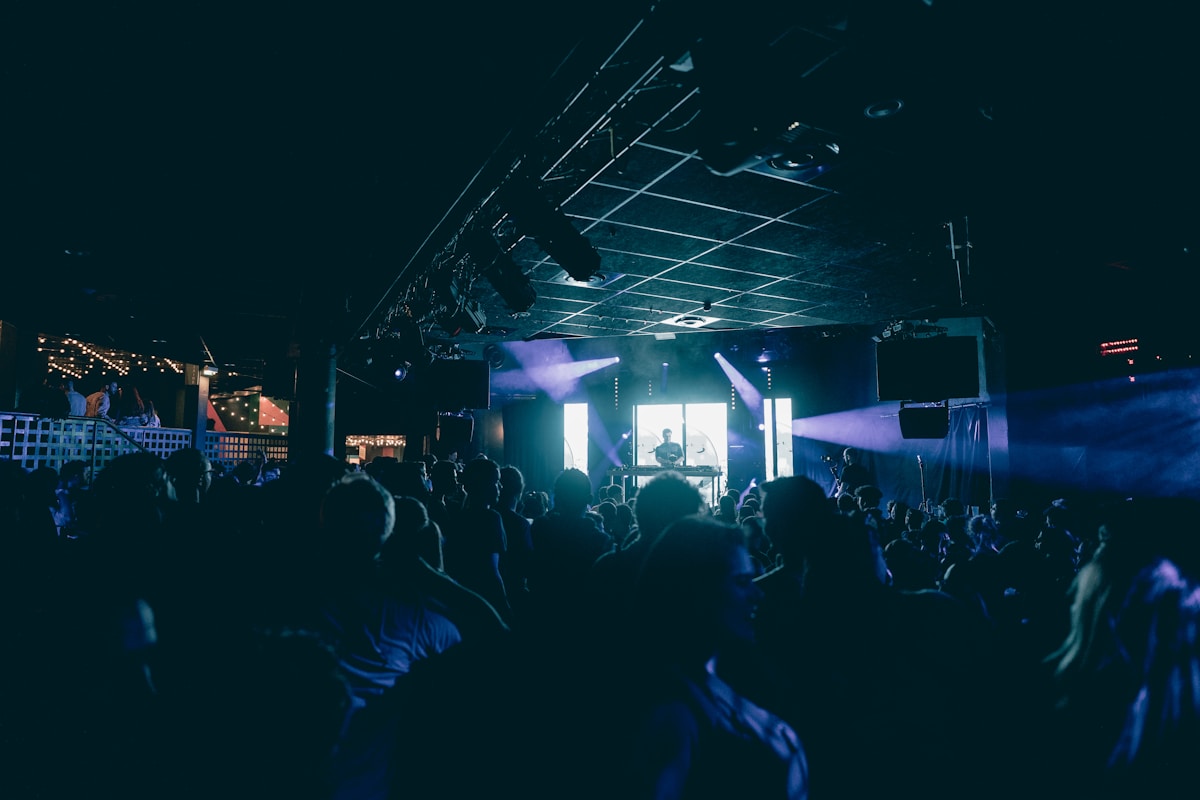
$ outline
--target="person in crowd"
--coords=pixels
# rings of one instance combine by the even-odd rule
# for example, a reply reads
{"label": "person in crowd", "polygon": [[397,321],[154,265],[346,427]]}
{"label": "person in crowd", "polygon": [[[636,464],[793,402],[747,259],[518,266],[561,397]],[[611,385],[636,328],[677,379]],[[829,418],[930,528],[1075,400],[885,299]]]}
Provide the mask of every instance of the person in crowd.
{"label": "person in crowd", "polygon": [[1008,543],[1019,541],[1030,542],[1035,538],[1037,530],[1034,523],[1017,502],[1010,498],[1001,497],[994,500],[991,506],[991,516],[994,526],[994,534],[1001,550]]}
{"label": "person in crowd", "polygon": [[739,522],[749,517],[759,515],[761,504],[758,494],[752,495],[747,495],[742,501],[738,508],[738,516]]}
{"label": "person in crowd", "polygon": [[[996,681],[994,638],[975,610],[938,591],[904,592],[889,586],[886,564],[873,529],[859,517],[832,513],[823,487],[806,477],[792,476],[765,483],[763,512],[767,532],[782,558],[780,566],[756,580],[764,595],[755,623],[757,650],[742,650],[728,663],[727,678],[741,691],[783,716],[797,731],[808,753],[813,796],[860,797],[890,792],[905,797],[919,792],[933,773],[950,782],[967,796],[989,796],[988,763],[1000,749],[992,725],[997,719],[990,695],[976,691],[976,681]],[[868,753],[874,769],[860,767]]]}
{"label": "person in crowd", "polygon": [[856,500],[858,510],[863,516],[864,520],[878,531],[883,528],[885,517],[880,505],[883,494],[881,489],[873,484],[862,484],[855,489],[853,494]]}
{"label": "person in crowd", "polygon": [[761,516],[750,516],[738,523],[746,538],[748,548],[761,576],[777,566],[777,557],[773,550],[772,544],[765,532],[765,522]]}
{"label": "person in crowd", "polygon": [[619,505],[625,502],[625,492],[623,484],[615,482],[601,488],[601,500],[611,500],[615,505]]}
{"label": "person in crowd", "polygon": [[1024,692],[1041,704],[1029,716],[1030,753],[1038,760],[1029,768],[1044,776],[1041,797],[1071,795],[1107,798],[1169,796],[1190,780],[1190,756],[1200,744],[1200,697],[1195,676],[1200,672],[1200,543],[1195,535],[1200,503],[1191,498],[1134,498],[1110,505],[1101,515],[1099,546],[1093,558],[1081,567],[1073,585],[1069,632],[1059,647],[1044,660],[1046,693]]}
{"label": "person in crowd", "polygon": [[501,494],[501,471],[499,465],[490,459],[480,457],[469,460],[463,470],[461,486],[466,498],[461,506],[448,508],[445,525],[439,525],[445,538],[445,571],[456,580],[486,598],[506,621],[511,621],[512,610],[500,565],[508,546],[503,518],[496,508]]}
{"label": "person in crowd", "polygon": [[387,489],[365,473],[348,474],[326,492],[321,505],[319,546],[323,575],[320,585],[319,617],[311,626],[332,645],[351,692],[350,710],[336,755],[334,777],[338,797],[388,799],[396,776],[389,770],[390,754],[394,736],[394,716],[383,712],[384,699],[399,677],[407,673],[417,661],[447,650],[461,641],[461,633],[450,617],[429,603],[427,597],[391,581],[381,566],[380,553],[395,527],[395,499]]}
{"label": "person in crowd", "polygon": [[732,524],[736,525],[738,522],[737,505],[737,498],[735,494],[731,494],[727,492],[721,495],[718,500],[718,505],[713,514],[714,518],[725,524]]}
{"label": "person in crowd", "polygon": [[500,469],[500,493],[496,508],[500,514],[505,532],[506,548],[501,557],[500,569],[510,604],[514,609],[514,613],[524,613],[529,591],[528,578],[533,548],[531,528],[533,523],[517,511],[525,486],[524,475],[520,469],[513,465],[506,465]]}
{"label": "person in crowd", "polygon": [[976,553],[985,552],[998,553],[1002,544],[998,537],[993,518],[988,514],[977,514],[970,517],[967,521],[967,533],[973,544]]}
{"label": "person in crowd", "polygon": [[615,520],[612,535],[614,542],[614,549],[622,549],[636,532],[636,521],[633,506],[628,503],[623,502],[615,506]]}
{"label": "person in crowd", "polygon": [[210,460],[201,449],[193,447],[184,447],[173,451],[166,459],[165,466],[169,479],[173,485],[176,498],[181,504],[194,505],[203,501],[213,484],[213,468]]}
{"label": "person in crowd", "polygon": [[619,635],[619,631],[631,624],[633,587],[647,553],[655,540],[669,524],[681,518],[705,512],[705,502],[698,488],[677,471],[670,470],[656,474],[640,488],[634,512],[638,528],[622,547],[605,553],[594,561],[589,574],[591,611],[602,631],[609,635]]}
{"label": "person in crowd", "polygon": [[187,800],[217,797],[286,797],[292,800],[336,800],[347,795],[337,770],[346,720],[353,699],[349,684],[335,649],[313,631],[284,628],[240,631],[223,644],[226,659],[237,666],[206,673],[203,693],[209,702],[185,719],[179,719],[171,730],[176,751],[170,755],[171,781],[161,795]]}
{"label": "person in crowd", "polygon": [[669,428],[663,428],[662,433],[662,442],[654,448],[654,457],[660,467],[673,467],[682,464],[684,454],[682,447],[679,443],[672,440],[673,431]]}
{"label": "person in crowd", "polygon": [[430,485],[425,462],[420,460],[408,460],[402,461],[391,459],[384,461],[376,458],[363,470],[374,477],[398,498],[411,497],[421,502],[427,508],[430,501]]}
{"label": "person in crowd", "polygon": [[916,507],[909,507],[905,513],[904,518],[904,530],[900,536],[915,547],[920,547],[919,535],[926,522],[930,519],[929,515],[924,511]]}
{"label": "person in crowd", "polygon": [[720,658],[732,643],[753,641],[755,612],[762,593],[754,580],[755,570],[741,530],[700,513],[673,521],[653,540],[634,588],[635,640],[648,663],[630,689],[633,725],[611,775],[615,796],[667,798],[772,797],[800,799],[808,796],[808,770],[804,747],[795,730],[779,716],[742,695],[720,677]]}
{"label": "person in crowd", "polygon": [[431,485],[427,506],[431,519],[439,525],[445,533],[449,517],[450,509],[461,505],[459,501],[461,493],[459,481],[459,470],[455,461],[440,458],[428,469]]}
{"label": "person in crowd", "polygon": [[908,503],[900,499],[892,499],[887,502],[884,523],[878,531],[880,544],[885,547],[891,542],[902,537],[906,530],[906,516],[909,509]]}
{"label": "person in crowd", "polygon": [[520,510],[523,516],[530,520],[531,524],[535,519],[546,515],[550,509],[550,501],[548,492],[534,490],[526,492],[521,501]]}
{"label": "person in crowd", "polygon": [[561,472],[554,484],[553,508],[545,516],[535,519],[531,526],[533,548],[528,579],[531,611],[539,617],[568,618],[575,622],[584,601],[584,585],[596,560],[613,549],[613,540],[589,513],[589,505],[592,499],[592,485],[587,475],[578,469],[571,468]]}
{"label": "person in crowd", "polygon": [[469,589],[446,574],[443,568],[443,537],[436,524],[429,517],[424,505],[411,496],[395,497],[396,521],[392,535],[388,537],[381,551],[380,560],[383,571],[398,591],[416,592],[430,600],[440,612],[448,616],[459,630],[464,643],[472,646],[490,641],[509,632],[510,628],[495,608],[481,595]]}
{"label": "person in crowd", "polygon": [[615,533],[615,528],[617,520],[617,507],[611,500],[604,500],[597,504],[592,509],[600,518],[602,529],[612,537],[614,542],[614,546],[620,545]]}
{"label": "person in crowd", "polygon": [[[7,627],[13,651],[24,655],[13,659],[5,687],[15,687],[36,704],[5,696],[6,722],[21,732],[12,743],[23,756],[2,778],[22,783],[27,770],[34,780],[12,796],[65,797],[95,795],[149,798],[161,796],[162,782],[167,779],[168,731],[163,728],[163,706],[154,669],[156,639],[153,603],[161,588],[161,541],[164,531],[164,509],[174,498],[160,457],[137,451],[115,458],[97,474],[85,503],[80,503],[80,525],[87,533],[64,543],[51,581],[24,610],[29,615],[19,627]],[[88,667],[81,675],[78,654],[87,652]],[[63,753],[63,742],[72,742],[68,754]]]}
{"label": "person in crowd", "polygon": [[54,512],[54,518],[61,537],[72,538],[78,535],[78,509],[81,497],[89,488],[88,481],[91,466],[84,460],[72,460],[65,462],[59,472],[59,482],[55,493],[57,502]]}

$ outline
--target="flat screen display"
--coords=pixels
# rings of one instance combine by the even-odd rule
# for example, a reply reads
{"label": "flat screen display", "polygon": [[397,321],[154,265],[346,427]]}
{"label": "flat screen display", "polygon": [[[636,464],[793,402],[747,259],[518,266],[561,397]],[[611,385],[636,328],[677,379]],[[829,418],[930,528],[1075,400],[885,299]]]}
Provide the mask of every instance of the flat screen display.
{"label": "flat screen display", "polygon": [[974,398],[980,395],[978,343],[975,336],[937,336],[939,337],[904,339],[880,342],[876,346],[878,400],[883,401],[910,401],[923,402],[947,400],[953,398]]}

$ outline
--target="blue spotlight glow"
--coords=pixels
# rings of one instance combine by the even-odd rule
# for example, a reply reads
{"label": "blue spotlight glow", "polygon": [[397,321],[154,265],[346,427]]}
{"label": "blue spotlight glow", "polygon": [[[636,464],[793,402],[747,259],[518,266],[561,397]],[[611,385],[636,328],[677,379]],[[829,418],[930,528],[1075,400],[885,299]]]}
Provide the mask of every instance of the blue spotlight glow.
{"label": "blue spotlight glow", "polygon": [[745,404],[747,409],[762,409],[762,394],[754,387],[752,383],[739,372],[721,353],[717,353],[713,356]]}
{"label": "blue spotlight glow", "polygon": [[494,374],[492,380],[492,391],[502,393],[542,391],[557,402],[561,402],[576,390],[582,377],[620,361],[617,357],[576,361],[564,342],[515,342],[505,344],[504,348],[520,364],[520,369]]}

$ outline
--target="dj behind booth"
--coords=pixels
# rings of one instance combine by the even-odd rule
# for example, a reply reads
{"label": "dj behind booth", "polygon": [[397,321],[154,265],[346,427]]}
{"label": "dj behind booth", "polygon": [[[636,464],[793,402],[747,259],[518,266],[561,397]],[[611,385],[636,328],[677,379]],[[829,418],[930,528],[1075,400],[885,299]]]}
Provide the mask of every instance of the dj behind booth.
{"label": "dj behind booth", "polygon": [[[668,470],[678,472],[694,483],[704,492],[711,495],[711,502],[715,504],[720,493],[719,479],[723,472],[718,466],[688,464],[685,455],[685,450],[680,443],[673,440],[673,432],[669,427],[662,430],[662,442],[653,448],[653,456],[656,464],[626,465],[608,470],[610,480],[624,482],[625,477],[631,479],[633,485],[637,485],[639,478],[649,478]],[[631,494],[631,486],[626,485],[626,496]]]}
{"label": "dj behind booth", "polygon": [[659,466],[666,467],[682,466],[684,452],[682,447],[679,443],[672,440],[672,429],[664,428],[662,432],[663,442],[654,449],[654,456]]}

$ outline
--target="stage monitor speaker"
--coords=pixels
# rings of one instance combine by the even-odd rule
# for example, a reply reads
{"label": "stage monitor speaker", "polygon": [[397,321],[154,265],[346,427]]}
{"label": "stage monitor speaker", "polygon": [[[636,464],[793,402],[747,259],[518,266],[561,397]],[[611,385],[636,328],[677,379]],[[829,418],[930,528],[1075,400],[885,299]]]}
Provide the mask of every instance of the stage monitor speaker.
{"label": "stage monitor speaker", "polygon": [[943,439],[949,434],[949,407],[944,405],[932,407],[914,407],[902,408],[898,411],[902,438],[907,439]]}

